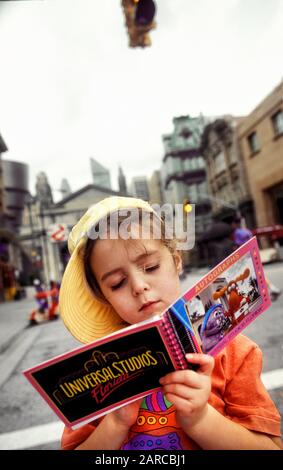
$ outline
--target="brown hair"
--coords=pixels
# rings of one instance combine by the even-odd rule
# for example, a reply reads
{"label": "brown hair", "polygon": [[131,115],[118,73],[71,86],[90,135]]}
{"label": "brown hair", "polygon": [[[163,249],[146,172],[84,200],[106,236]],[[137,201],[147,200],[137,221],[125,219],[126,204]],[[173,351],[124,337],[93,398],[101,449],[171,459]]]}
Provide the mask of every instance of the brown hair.
{"label": "brown hair", "polygon": [[[92,291],[98,299],[105,303],[107,302],[101,290],[98,282],[92,271],[91,266],[91,255],[96,241],[88,237],[85,247],[83,257],[84,269],[87,282]],[[150,229],[149,238],[154,238],[154,230],[155,228],[154,223],[158,221],[160,228],[160,241],[169,251],[172,255],[175,263],[175,256],[177,252],[176,245],[177,247],[177,238],[170,236],[170,238],[166,232],[166,229],[164,221],[162,218],[158,218],[155,213],[148,212],[149,216],[150,225]],[[136,221],[138,226],[141,227],[143,210],[138,208],[138,220]],[[109,235],[110,223],[110,215],[105,216],[106,222],[105,226],[107,235]],[[118,214],[118,229],[121,224],[128,216]],[[139,240],[132,239],[132,241],[137,241]],[[98,227],[96,225],[95,229]]]}

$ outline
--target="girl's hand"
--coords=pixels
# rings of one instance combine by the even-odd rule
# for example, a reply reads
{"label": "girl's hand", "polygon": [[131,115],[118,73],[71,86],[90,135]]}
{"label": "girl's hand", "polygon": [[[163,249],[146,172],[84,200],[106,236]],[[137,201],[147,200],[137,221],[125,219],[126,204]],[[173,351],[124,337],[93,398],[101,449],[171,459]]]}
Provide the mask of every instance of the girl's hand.
{"label": "girl's hand", "polygon": [[118,409],[112,412],[111,415],[113,419],[115,424],[119,426],[122,426],[128,429],[135,423],[137,418],[140,406],[142,399],[140,399],[136,401]]}
{"label": "girl's hand", "polygon": [[212,356],[194,353],[185,355],[189,363],[200,365],[197,371],[189,370],[179,370],[168,374],[159,380],[162,387],[162,392],[166,397],[176,408],[176,416],[178,421],[182,428],[186,428],[195,424],[204,417],[207,410],[207,404],[211,391],[211,376],[214,366],[214,360]]}

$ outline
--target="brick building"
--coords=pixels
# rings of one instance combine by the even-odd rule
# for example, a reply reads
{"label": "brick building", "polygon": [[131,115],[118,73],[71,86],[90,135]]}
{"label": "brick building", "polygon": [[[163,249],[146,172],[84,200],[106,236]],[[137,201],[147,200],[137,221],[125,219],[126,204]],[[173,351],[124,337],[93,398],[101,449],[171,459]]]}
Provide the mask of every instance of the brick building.
{"label": "brick building", "polygon": [[254,203],[256,224],[259,227],[278,224],[283,224],[283,83],[281,82],[240,124],[238,129],[239,143],[243,157],[247,173],[251,195]]}

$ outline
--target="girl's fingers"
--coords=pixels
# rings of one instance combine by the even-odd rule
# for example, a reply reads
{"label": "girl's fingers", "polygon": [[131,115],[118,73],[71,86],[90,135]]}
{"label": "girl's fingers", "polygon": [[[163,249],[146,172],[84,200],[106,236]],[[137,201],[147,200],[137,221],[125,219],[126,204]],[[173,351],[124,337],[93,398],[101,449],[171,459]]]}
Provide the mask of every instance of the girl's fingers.
{"label": "girl's fingers", "polygon": [[172,383],[174,384],[169,384],[162,387],[162,393],[167,396],[169,394],[173,394],[177,396],[186,400],[190,400],[195,397],[197,389],[191,388],[185,385],[181,384],[176,384]]}
{"label": "girl's fingers", "polygon": [[171,383],[183,383],[193,388],[201,388],[203,383],[200,377],[206,376],[210,376],[213,370],[214,366],[214,360],[212,356],[201,354],[193,353],[195,354],[186,354],[187,361],[193,364],[198,364],[199,366],[198,370],[196,371],[185,369],[187,370],[179,370],[168,374],[160,379],[160,384],[163,385]]}
{"label": "girl's fingers", "polygon": [[162,386],[164,386],[170,384],[183,384],[187,387],[193,388],[196,389],[202,388],[203,384],[203,380],[204,378],[202,374],[198,374],[198,373],[191,370],[180,370],[168,374],[160,379],[159,381]]}
{"label": "girl's fingers", "polygon": [[185,415],[189,413],[193,410],[193,407],[190,401],[176,395],[172,393],[166,393],[166,399],[176,407],[178,409],[183,411],[181,412]]}
{"label": "girl's fingers", "polygon": [[188,362],[194,364],[198,364],[199,366],[197,373],[200,374],[198,373],[205,375],[210,376],[213,370],[214,366],[214,359],[211,355],[196,353],[192,353],[194,354],[186,354],[186,358]]}

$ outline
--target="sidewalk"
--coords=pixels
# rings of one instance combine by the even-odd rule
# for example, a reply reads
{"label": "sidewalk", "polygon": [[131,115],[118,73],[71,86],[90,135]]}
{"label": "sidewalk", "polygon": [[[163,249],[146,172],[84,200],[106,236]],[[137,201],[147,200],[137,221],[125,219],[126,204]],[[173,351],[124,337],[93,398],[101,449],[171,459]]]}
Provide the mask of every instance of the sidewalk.
{"label": "sidewalk", "polygon": [[4,302],[0,304],[0,353],[2,353],[9,345],[24,329],[29,323],[28,318],[29,314],[32,309],[36,307],[36,303],[34,299],[26,298],[18,301]]}

